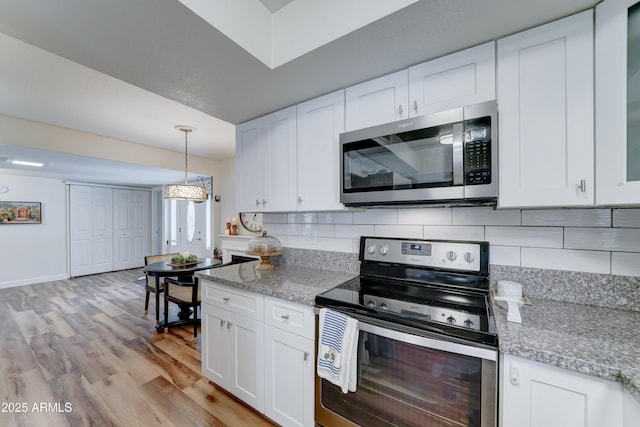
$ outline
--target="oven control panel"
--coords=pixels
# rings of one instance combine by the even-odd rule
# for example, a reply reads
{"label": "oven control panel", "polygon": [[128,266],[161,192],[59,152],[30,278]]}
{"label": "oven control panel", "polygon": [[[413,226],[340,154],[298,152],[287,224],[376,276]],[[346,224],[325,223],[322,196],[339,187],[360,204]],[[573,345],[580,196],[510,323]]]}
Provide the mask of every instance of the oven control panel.
{"label": "oven control panel", "polygon": [[454,310],[442,307],[433,306],[388,298],[365,294],[363,298],[365,306],[369,307],[400,314],[420,320],[429,320],[462,327],[475,330],[480,330],[480,324],[481,320],[479,315],[465,312],[461,310]]}
{"label": "oven control panel", "polygon": [[413,240],[389,239],[374,237],[364,237],[364,245],[360,249],[365,251],[361,255],[364,260],[412,265],[421,267],[444,268],[454,270],[470,272],[479,272],[481,267],[481,244],[477,242],[447,241],[437,240]]}

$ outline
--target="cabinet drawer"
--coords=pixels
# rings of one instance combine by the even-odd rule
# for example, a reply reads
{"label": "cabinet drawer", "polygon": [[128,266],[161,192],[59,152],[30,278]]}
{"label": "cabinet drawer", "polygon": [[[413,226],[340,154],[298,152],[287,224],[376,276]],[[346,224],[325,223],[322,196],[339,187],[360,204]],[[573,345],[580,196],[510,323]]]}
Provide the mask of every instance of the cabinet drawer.
{"label": "cabinet drawer", "polygon": [[315,335],[315,317],[313,313],[312,307],[301,304],[266,296],[265,297],[265,323],[275,327],[307,338],[314,339]]}
{"label": "cabinet drawer", "polygon": [[262,321],[264,314],[263,295],[209,281],[204,279],[203,284],[202,302],[218,307],[255,319]]}

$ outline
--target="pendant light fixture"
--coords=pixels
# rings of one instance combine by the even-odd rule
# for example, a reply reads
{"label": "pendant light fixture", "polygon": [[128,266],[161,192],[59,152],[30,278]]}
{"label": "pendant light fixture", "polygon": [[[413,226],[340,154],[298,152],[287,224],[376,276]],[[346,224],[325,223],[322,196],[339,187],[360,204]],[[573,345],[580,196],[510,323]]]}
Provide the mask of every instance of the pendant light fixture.
{"label": "pendant light fixture", "polygon": [[164,199],[173,200],[182,200],[198,202],[204,202],[207,198],[207,192],[204,186],[200,185],[188,185],[188,154],[187,150],[188,146],[188,139],[187,135],[191,132],[196,130],[195,128],[188,126],[180,125],[176,125],[175,128],[184,133],[185,139],[185,173],[184,184],[170,184],[164,186]]}

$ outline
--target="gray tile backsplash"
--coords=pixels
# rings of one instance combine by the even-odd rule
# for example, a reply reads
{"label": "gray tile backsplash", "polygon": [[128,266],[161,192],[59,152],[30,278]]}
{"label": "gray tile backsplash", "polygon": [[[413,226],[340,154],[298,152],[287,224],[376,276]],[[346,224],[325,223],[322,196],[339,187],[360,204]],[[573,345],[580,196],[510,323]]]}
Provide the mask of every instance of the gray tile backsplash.
{"label": "gray tile backsplash", "polygon": [[264,228],[280,239],[284,246],[293,248],[357,254],[360,235],[415,238],[485,240],[491,243],[491,265],[579,272],[594,274],[640,276],[640,209],[514,209],[502,210],[483,207],[447,208],[426,208],[368,209],[361,211],[263,214]]}

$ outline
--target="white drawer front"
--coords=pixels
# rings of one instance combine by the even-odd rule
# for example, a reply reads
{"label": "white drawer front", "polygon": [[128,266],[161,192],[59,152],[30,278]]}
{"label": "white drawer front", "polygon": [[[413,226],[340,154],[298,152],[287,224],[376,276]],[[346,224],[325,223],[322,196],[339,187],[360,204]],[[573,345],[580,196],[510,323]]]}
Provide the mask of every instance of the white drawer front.
{"label": "white drawer front", "polygon": [[294,333],[307,338],[314,339],[315,335],[315,318],[312,307],[305,305],[275,298],[269,296],[265,296],[265,323],[280,329]]}
{"label": "white drawer front", "polygon": [[255,319],[262,321],[264,314],[263,296],[260,294],[204,280],[204,285],[203,302]]}

